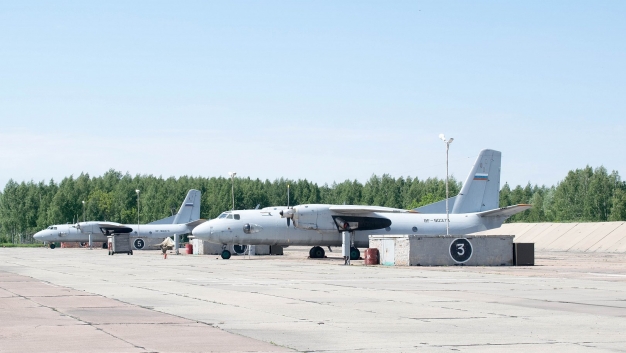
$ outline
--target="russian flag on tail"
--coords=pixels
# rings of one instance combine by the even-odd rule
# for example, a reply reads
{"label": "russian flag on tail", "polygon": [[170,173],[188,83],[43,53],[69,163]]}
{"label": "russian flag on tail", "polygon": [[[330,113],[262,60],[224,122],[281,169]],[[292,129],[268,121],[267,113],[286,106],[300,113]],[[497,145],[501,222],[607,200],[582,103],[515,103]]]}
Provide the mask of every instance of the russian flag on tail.
{"label": "russian flag on tail", "polygon": [[482,180],[487,181],[488,179],[488,174],[486,173],[476,173],[473,179],[474,180]]}

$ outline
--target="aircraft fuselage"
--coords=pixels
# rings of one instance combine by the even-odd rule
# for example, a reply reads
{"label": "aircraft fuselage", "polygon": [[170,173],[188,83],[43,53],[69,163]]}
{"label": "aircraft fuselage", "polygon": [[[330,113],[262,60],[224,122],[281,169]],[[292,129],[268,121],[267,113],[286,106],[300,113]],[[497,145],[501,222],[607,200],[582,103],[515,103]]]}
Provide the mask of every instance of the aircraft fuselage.
{"label": "aircraft fuselage", "polygon": [[[354,218],[328,210],[328,205],[306,205],[309,214],[301,213],[296,226],[295,221],[288,225],[286,219],[281,217],[279,213],[282,208],[273,209],[232,211],[228,213],[234,216],[230,218],[224,217],[211,220],[195,228],[192,234],[196,237],[213,243],[224,244],[274,245],[304,245],[341,246],[341,233],[337,226],[335,218],[340,217],[349,221],[358,221],[362,224],[366,222],[376,224],[383,220],[391,221],[389,225],[381,229],[361,230],[356,230],[354,239],[356,247],[367,247],[369,243],[369,235],[389,235],[412,234],[430,236],[446,234],[446,214],[392,213],[379,213],[373,212]],[[450,235],[461,235],[488,229],[499,227],[504,219],[487,219],[474,213],[466,214],[450,214]]]}
{"label": "aircraft fuselage", "polygon": [[[90,233],[92,242],[107,242],[107,237],[98,227],[90,225],[91,222],[82,222],[80,230],[73,224],[53,225],[35,234],[34,238],[41,241],[45,241],[54,242],[58,241],[65,242],[88,242]],[[190,233],[189,227],[184,224],[158,224],[154,225],[148,224],[132,224],[121,225],[132,229],[130,236],[134,238],[159,238],[163,239],[172,236],[176,234],[180,235]]]}

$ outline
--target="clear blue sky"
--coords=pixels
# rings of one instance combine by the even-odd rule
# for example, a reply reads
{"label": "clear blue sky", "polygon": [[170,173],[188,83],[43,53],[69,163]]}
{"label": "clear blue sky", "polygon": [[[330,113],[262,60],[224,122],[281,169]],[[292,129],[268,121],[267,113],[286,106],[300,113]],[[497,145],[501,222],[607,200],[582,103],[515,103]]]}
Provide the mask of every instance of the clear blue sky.
{"label": "clear blue sky", "polygon": [[398,176],[445,177],[445,145],[437,138],[440,133],[456,138],[450,149],[452,174],[463,181],[480,149],[493,148],[503,152],[502,181],[551,185],[562,179],[570,169],[601,165],[626,175],[626,1],[567,1],[174,1],[3,1],[0,5],[0,187],[12,178],[18,181],[59,179],[84,172],[98,176],[110,168],[125,172],[169,176],[227,176],[229,171],[254,178],[305,178],[321,184],[353,178],[364,182],[373,174]]}

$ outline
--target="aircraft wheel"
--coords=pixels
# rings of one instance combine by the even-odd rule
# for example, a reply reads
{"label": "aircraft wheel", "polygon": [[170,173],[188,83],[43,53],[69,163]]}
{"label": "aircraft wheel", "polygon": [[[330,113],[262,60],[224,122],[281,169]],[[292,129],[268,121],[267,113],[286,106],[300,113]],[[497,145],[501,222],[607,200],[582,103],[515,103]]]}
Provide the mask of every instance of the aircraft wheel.
{"label": "aircraft wheel", "polygon": [[350,260],[356,260],[360,259],[360,251],[355,247],[351,247],[350,252]]}
{"label": "aircraft wheel", "polygon": [[50,249],[55,249],[56,245],[54,243],[50,243]]}
{"label": "aircraft wheel", "polygon": [[134,255],[132,249],[130,252],[130,255]]}
{"label": "aircraft wheel", "polygon": [[324,249],[318,246],[315,246],[310,250],[311,256],[312,254],[311,258],[324,258],[325,254],[325,253]]}
{"label": "aircraft wheel", "polygon": [[103,242],[102,249],[107,249],[108,248],[108,244],[105,242],[104,244]]}
{"label": "aircraft wheel", "polygon": [[231,252],[228,250],[223,250],[221,254],[222,259],[230,259],[231,255]]}

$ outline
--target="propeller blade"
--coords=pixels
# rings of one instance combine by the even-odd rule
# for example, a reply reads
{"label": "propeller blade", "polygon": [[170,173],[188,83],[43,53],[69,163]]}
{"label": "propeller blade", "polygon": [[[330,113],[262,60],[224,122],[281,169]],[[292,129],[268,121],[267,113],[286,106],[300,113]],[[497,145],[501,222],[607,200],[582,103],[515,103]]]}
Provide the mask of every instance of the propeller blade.
{"label": "propeller blade", "polygon": [[290,226],[290,218],[287,218],[287,224],[289,228]]}

